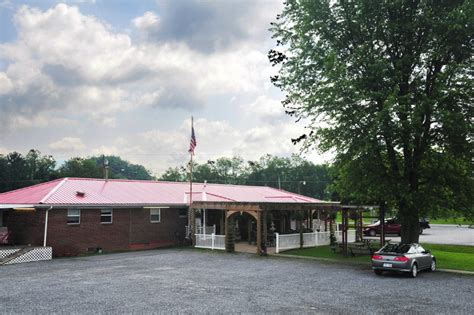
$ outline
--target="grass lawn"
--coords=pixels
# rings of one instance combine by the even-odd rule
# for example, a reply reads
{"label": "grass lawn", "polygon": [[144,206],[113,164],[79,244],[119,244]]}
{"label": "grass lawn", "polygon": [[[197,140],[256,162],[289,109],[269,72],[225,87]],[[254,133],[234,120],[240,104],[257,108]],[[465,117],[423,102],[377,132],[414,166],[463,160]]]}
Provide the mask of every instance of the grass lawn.
{"label": "grass lawn", "polygon": [[436,258],[437,260],[438,267],[442,269],[452,269],[470,271],[474,271],[474,246],[447,245],[439,244],[421,244],[425,249],[429,249]]}
{"label": "grass lawn", "polygon": [[[444,244],[422,244],[423,247],[432,251],[437,260],[438,267],[442,269],[449,269],[469,271],[474,271],[474,246],[442,245]],[[315,247],[285,251],[281,254],[311,257],[328,258],[350,263],[353,262],[370,264],[370,256],[366,256],[344,257],[342,254],[333,252],[330,246],[322,246],[320,247]]]}
{"label": "grass lawn", "polygon": [[334,259],[346,262],[363,262],[370,263],[370,256],[365,256],[345,257],[340,253],[336,253],[331,250],[331,246],[321,246],[319,247],[315,247],[300,249],[296,249],[282,252],[282,254],[293,255],[299,256],[312,257],[327,258]]}

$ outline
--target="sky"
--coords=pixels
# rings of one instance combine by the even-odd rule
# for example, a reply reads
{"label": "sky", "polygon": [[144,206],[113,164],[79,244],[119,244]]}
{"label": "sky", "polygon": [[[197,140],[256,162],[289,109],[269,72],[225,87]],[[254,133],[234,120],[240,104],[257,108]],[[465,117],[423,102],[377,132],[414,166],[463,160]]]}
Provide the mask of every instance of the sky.
{"label": "sky", "polygon": [[[144,164],[154,175],[162,174],[166,168],[185,164],[189,161],[190,122],[193,115],[197,142],[195,160],[201,163],[221,157],[240,156],[247,160],[255,160],[265,154],[284,156],[300,153],[301,149],[290,141],[304,133],[304,126],[285,114],[281,102],[285,95],[270,83],[270,76],[276,73],[267,58],[267,52],[276,45],[268,29],[283,6],[280,0],[175,1],[153,0],[74,0],[66,1],[40,0],[32,1],[0,0],[0,154],[15,150],[25,153],[33,147],[62,161],[74,156],[117,155],[134,163]],[[316,163],[328,162],[329,156],[311,152],[301,154]]]}

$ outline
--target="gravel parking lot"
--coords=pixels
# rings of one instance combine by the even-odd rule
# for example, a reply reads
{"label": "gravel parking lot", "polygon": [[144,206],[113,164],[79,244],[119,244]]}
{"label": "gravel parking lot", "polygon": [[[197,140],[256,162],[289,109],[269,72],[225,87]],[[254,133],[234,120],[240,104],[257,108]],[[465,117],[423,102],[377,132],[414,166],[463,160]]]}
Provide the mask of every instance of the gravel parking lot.
{"label": "gravel parking lot", "polygon": [[304,260],[256,256],[247,254],[230,254],[183,249],[168,249],[75,258],[66,258],[45,262],[23,264],[0,267],[0,313],[70,313],[161,312],[275,312],[344,313],[357,312],[390,313],[411,312],[434,313],[470,313],[474,307],[474,277],[442,273],[422,273],[415,279],[397,275],[378,277],[366,266],[351,266]]}

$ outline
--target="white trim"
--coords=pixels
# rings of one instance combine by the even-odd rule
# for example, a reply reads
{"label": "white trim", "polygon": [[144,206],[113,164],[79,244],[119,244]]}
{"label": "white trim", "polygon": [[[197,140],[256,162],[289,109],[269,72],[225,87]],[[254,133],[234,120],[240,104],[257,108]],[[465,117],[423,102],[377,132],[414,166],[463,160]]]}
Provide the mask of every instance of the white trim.
{"label": "white trim", "polygon": [[45,217],[44,233],[43,246],[44,247],[46,247],[47,240],[48,222],[49,215],[49,211],[53,209],[52,205],[51,207],[46,210]]}
{"label": "white trim", "polygon": [[[81,209],[68,208],[67,210],[66,221],[67,225],[80,225],[81,219]],[[79,215],[75,215],[71,216],[72,217],[78,217],[79,219],[80,220],[76,223],[71,223],[67,222],[68,217],[70,217],[70,216],[69,215],[69,210],[75,210],[79,211]]]}
{"label": "white trim", "polygon": [[147,209],[162,209],[171,208],[168,206],[145,206],[142,208]]}
{"label": "white trim", "polygon": [[53,195],[63,184],[67,182],[68,178],[65,178],[49,192],[46,196],[41,199],[39,203],[41,204],[43,203]]}
{"label": "white trim", "polygon": [[[105,224],[103,225],[112,224],[113,222],[113,214],[114,210],[112,209],[100,209],[100,224]],[[104,217],[110,217],[110,222],[102,222],[102,211],[110,211],[110,215],[108,214],[104,215]]]}
{"label": "white trim", "polygon": [[23,208],[34,208],[34,205],[32,204],[0,204],[0,210],[2,209],[6,209]]}
{"label": "white trim", "polygon": [[[161,223],[161,208],[150,208],[150,223]],[[152,210],[158,210],[158,212],[159,220],[152,220]],[[154,214],[155,216],[157,215],[155,214]]]}

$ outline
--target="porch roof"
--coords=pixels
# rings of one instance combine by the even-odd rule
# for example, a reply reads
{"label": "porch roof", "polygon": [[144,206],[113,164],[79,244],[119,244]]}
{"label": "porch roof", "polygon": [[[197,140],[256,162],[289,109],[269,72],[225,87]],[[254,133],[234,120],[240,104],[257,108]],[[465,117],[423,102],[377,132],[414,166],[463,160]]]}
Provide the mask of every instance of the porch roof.
{"label": "porch roof", "polygon": [[278,210],[283,211],[292,211],[324,209],[333,212],[343,210],[339,202],[328,202],[324,201],[310,202],[270,202],[266,201],[260,202],[236,202],[228,201],[230,202],[210,201],[194,201],[190,207],[194,209],[212,209],[227,210],[250,211]]}

